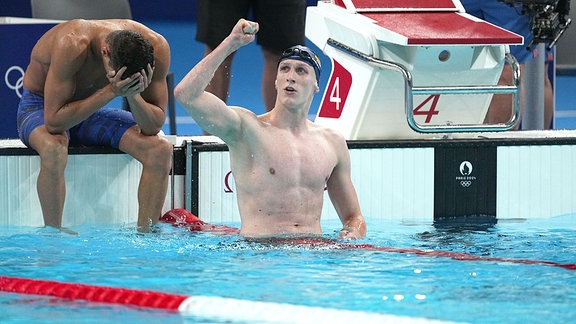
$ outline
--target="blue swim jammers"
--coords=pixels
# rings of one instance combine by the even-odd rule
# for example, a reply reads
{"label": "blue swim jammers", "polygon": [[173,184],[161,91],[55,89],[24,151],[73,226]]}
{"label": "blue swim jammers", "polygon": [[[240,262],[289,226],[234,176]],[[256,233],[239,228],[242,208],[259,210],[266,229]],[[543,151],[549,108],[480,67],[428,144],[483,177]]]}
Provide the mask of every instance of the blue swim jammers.
{"label": "blue swim jammers", "polygon": [[[118,149],[120,140],[128,128],[136,125],[132,115],[129,111],[110,108],[101,108],[87,119],[70,129],[67,133],[71,145],[101,146],[109,146]],[[18,109],[17,116],[17,125],[19,136],[22,141],[25,145],[29,146],[29,138],[31,133],[35,128],[44,124],[44,98],[27,90],[24,90]]]}

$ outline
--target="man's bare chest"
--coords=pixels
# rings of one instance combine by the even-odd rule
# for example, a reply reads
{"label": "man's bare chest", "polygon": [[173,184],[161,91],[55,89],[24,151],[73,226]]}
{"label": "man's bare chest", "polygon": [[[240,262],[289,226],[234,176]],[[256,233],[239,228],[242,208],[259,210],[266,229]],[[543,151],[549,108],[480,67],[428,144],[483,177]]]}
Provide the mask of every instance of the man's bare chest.
{"label": "man's bare chest", "polygon": [[266,175],[269,180],[279,180],[286,183],[303,184],[307,183],[312,186],[324,183],[330,175],[335,165],[335,159],[331,151],[324,148],[311,145],[298,145],[294,143],[278,143],[267,148],[254,165],[262,175]]}

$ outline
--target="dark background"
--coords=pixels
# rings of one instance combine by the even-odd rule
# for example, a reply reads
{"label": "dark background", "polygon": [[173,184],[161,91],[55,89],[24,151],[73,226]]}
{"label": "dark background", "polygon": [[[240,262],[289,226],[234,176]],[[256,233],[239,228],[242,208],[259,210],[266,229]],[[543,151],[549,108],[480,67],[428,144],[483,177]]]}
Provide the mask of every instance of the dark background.
{"label": "dark background", "polygon": [[[144,23],[152,29],[164,35],[171,45],[172,58],[171,67],[176,83],[180,81],[193,65],[201,59],[204,49],[204,45],[194,40],[196,28],[196,0],[129,0],[134,20]],[[263,103],[261,99],[259,84],[253,80],[260,80],[263,62],[259,47],[254,44],[250,44],[237,53],[232,73],[229,102],[233,104],[251,109],[256,113],[264,112]],[[556,96],[555,109],[555,129],[576,129],[576,97],[573,92],[576,87],[576,74],[558,74],[554,80]],[[31,17],[31,8],[29,0],[0,0],[0,16],[25,17]],[[320,83],[321,93],[315,96],[310,112],[309,117],[313,120],[317,111],[331,71],[331,60],[310,42],[306,43],[321,56],[323,71]],[[176,119],[178,135],[201,135],[202,131],[180,105],[176,104]],[[28,56],[29,50],[22,50],[12,47],[8,49],[6,43],[0,43],[0,58],[18,55]],[[576,25],[572,24],[559,43],[559,52],[562,44],[572,46],[576,43]],[[6,115],[7,109],[14,115],[15,104],[8,104],[5,97],[0,106],[0,114],[3,119],[15,119]],[[114,101],[110,103],[111,107],[121,107],[121,102]],[[317,4],[318,0],[307,0],[309,6]],[[14,37],[29,38],[33,35],[20,35],[16,33]],[[16,44],[21,43],[19,38],[9,44]],[[2,123],[0,119],[0,138],[2,138]],[[167,122],[163,130],[169,134]],[[572,18],[574,18],[574,8],[572,8]],[[576,62],[576,56],[570,58]],[[20,66],[27,66],[23,62]]]}
{"label": "dark background", "polygon": [[[156,0],[131,0],[130,3],[134,20],[185,20],[196,19],[196,0],[164,0],[160,1]],[[0,7],[0,16],[27,17],[31,17],[31,11],[30,2],[26,0],[2,0]],[[308,5],[315,5],[318,0],[308,0]]]}

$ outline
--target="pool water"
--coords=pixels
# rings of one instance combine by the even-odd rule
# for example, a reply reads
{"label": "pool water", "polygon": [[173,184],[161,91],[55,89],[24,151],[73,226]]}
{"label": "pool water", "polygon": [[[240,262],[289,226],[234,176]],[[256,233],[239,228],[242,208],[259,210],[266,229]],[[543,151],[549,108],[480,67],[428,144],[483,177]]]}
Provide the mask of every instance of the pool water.
{"label": "pool water", "polygon": [[[107,226],[87,224],[73,228],[79,235],[64,234],[48,228],[0,227],[0,275],[6,276],[149,290],[192,296],[218,296],[240,299],[370,312],[458,322],[491,323],[510,323],[569,322],[576,318],[576,271],[548,265],[476,260],[466,261],[439,256],[392,252],[361,248],[343,248],[247,241],[236,235],[219,236],[208,233],[192,233],[184,229],[162,224],[158,233],[138,235],[130,225]],[[378,220],[368,221],[369,234],[360,243],[370,246],[457,252],[487,257],[551,261],[564,264],[576,263],[576,214],[549,219],[527,220],[521,219],[503,220],[494,225],[466,226],[435,225],[424,223],[399,223]],[[0,292],[0,323],[114,323],[122,321],[138,323],[213,323],[219,320],[166,311],[88,302],[51,297]],[[339,228],[339,221],[323,221],[325,238],[335,239]]]}

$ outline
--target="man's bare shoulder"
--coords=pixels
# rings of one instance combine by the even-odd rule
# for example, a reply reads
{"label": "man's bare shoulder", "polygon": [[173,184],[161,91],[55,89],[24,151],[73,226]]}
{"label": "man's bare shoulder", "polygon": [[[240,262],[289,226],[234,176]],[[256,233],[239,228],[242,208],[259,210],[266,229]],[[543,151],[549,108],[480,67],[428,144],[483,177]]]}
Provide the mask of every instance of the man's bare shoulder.
{"label": "man's bare shoulder", "polygon": [[115,22],[119,24],[118,28],[123,29],[133,29],[141,34],[151,42],[155,49],[163,49],[161,48],[169,49],[169,44],[163,35],[153,30],[149,27],[139,22],[132,20],[106,20],[109,22]]}
{"label": "man's bare shoulder", "polygon": [[116,30],[134,30],[146,37],[154,45],[168,46],[168,42],[162,35],[143,24],[134,20],[124,19],[89,20],[81,19],[73,19],[59,24],[50,30],[49,33],[60,36],[67,35],[71,37],[74,36],[81,38],[86,37],[100,37],[102,33],[107,33]]}
{"label": "man's bare shoulder", "polygon": [[252,121],[258,121],[263,122],[267,119],[266,114],[258,115],[251,110],[243,107],[237,106],[229,106],[229,108],[234,110],[242,119],[246,119]]}
{"label": "man's bare shoulder", "polygon": [[50,35],[53,37],[64,37],[62,36],[81,38],[85,38],[93,34],[94,32],[101,24],[99,21],[95,20],[74,19],[59,24],[52,28],[46,35]]}
{"label": "man's bare shoulder", "polygon": [[331,142],[336,143],[346,143],[346,141],[343,135],[338,131],[332,128],[316,124],[310,121],[310,128],[315,132],[324,137]]}
{"label": "man's bare shoulder", "polygon": [[74,56],[87,50],[91,41],[91,36],[87,33],[88,27],[85,20],[72,20],[57,25],[44,34],[39,40],[32,51],[32,59],[45,63],[52,61],[54,56],[58,57],[63,55],[67,57]]}

